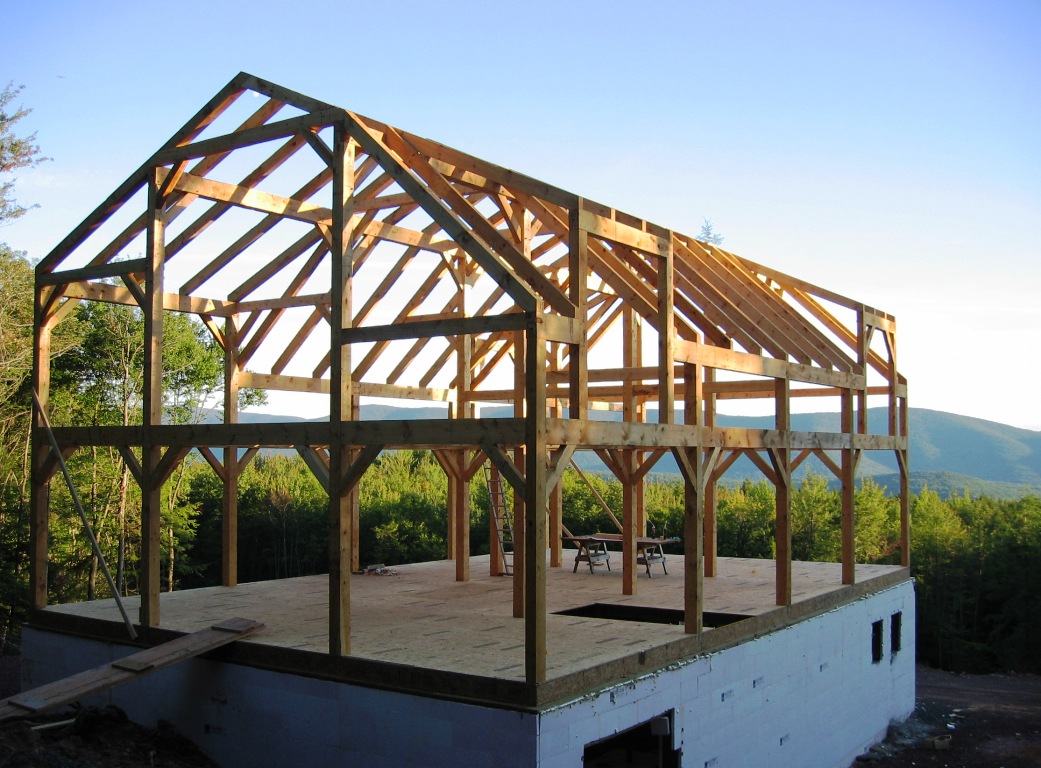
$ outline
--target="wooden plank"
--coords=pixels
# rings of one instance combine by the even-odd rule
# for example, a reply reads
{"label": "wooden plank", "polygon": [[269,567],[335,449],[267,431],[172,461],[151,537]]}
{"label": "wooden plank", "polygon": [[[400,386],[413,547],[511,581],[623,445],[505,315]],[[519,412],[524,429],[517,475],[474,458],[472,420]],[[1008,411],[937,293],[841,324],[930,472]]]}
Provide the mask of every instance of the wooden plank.
{"label": "wooden plank", "polygon": [[636,228],[597,214],[589,210],[582,210],[579,219],[579,224],[583,229],[596,237],[624,245],[654,256],[667,257],[670,251],[670,237],[659,237]]}
{"label": "wooden plank", "polygon": [[0,701],[0,720],[27,714],[39,714],[80,700],[138,678],[142,675],[169,667],[253,634],[265,627],[261,623],[246,619],[235,618],[95,668],[16,695]]}
{"label": "wooden plank", "polygon": [[714,368],[776,378],[787,378],[794,381],[838,387],[847,387],[862,388],[865,380],[862,375],[829,370],[767,357],[681,340],[676,340],[675,347],[677,359],[683,362],[705,365]]}
{"label": "wooden plank", "polygon": [[58,271],[39,275],[36,281],[38,286],[55,285],[108,278],[131,274],[140,274],[144,272],[147,266],[147,260],[142,257],[76,269]]}
{"label": "wooden plank", "polygon": [[529,322],[526,313],[511,313],[502,315],[479,317],[458,317],[454,319],[420,320],[410,320],[389,325],[356,327],[350,329],[343,334],[343,343],[362,343],[366,342],[474,334],[522,329]]}
{"label": "wooden plank", "polygon": [[[105,283],[81,282],[67,285],[63,290],[64,295],[70,298],[82,299],[129,306],[140,306],[138,293],[124,286]],[[201,315],[223,317],[235,312],[233,306],[219,300],[165,293],[161,296],[164,310]]]}
{"label": "wooden plank", "polygon": [[250,128],[195,142],[182,144],[161,150],[152,157],[154,165],[167,165],[185,160],[227,153],[232,150],[307,133],[316,128],[320,128],[330,125],[343,115],[342,110],[332,108]]}
{"label": "wooden plank", "polygon": [[191,194],[210,200],[227,203],[261,212],[314,224],[319,223],[328,224],[332,218],[332,211],[328,208],[309,203],[305,201],[281,196],[259,190],[195,176],[191,174],[184,174],[176,186],[179,191]]}

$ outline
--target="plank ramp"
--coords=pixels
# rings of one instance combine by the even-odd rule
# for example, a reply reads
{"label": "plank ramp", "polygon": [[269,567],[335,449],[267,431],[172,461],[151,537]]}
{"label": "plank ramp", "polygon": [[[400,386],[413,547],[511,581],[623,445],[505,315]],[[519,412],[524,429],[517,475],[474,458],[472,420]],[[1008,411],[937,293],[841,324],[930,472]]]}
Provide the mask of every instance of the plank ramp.
{"label": "plank ramp", "polygon": [[0,722],[11,717],[41,713],[70,703],[137,678],[145,674],[171,666],[252,634],[264,627],[262,623],[242,618],[233,618],[204,629],[188,634],[166,643],[150,648],[101,666],[16,695],[0,701]]}

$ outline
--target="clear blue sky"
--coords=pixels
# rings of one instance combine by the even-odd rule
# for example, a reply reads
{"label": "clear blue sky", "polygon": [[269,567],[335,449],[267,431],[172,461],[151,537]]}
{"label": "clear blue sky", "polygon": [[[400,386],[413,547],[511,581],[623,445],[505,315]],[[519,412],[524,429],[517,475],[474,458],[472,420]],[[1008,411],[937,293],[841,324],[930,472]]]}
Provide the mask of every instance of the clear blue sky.
{"label": "clear blue sky", "polygon": [[1041,2],[1034,0],[823,2],[546,2],[269,2],[41,2],[7,8],[0,80],[26,85],[21,101],[35,111],[23,122],[53,161],[18,176],[18,199],[41,204],[21,222],[0,229],[1,239],[39,259],[240,69],[432,138],[690,235],[709,217],[730,250],[886,310],[898,318],[900,367],[910,380],[911,404],[1041,430]]}

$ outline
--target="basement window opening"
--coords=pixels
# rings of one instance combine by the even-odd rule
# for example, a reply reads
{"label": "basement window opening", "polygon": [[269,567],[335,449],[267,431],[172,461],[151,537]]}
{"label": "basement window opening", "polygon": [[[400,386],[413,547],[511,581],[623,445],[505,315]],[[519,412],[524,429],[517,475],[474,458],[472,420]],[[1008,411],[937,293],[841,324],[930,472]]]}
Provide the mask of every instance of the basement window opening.
{"label": "basement window opening", "polygon": [[681,751],[672,749],[673,712],[669,711],[657,717],[605,739],[587,744],[584,749],[582,765],[588,768],[610,768],[614,766],[642,765],[666,768],[679,768]]}
{"label": "basement window opening", "polygon": [[[684,610],[622,604],[606,603],[594,603],[587,605],[555,612],[556,615],[673,625],[684,625]],[[702,615],[704,628],[716,628],[732,624],[751,617],[746,615],[704,611]]]}
{"label": "basement window opening", "polygon": [[871,640],[872,650],[872,663],[876,664],[881,662],[883,657],[883,621],[879,620],[872,623],[872,636]]}

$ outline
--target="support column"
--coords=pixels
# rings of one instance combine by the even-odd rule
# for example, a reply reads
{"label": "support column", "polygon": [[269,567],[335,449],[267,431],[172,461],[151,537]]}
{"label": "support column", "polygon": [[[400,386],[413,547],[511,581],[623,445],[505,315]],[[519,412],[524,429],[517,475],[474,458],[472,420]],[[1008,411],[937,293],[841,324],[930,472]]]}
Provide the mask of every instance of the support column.
{"label": "support column", "polygon": [[[615,472],[622,485],[622,542],[623,594],[632,595],[636,593],[636,538],[641,528],[639,495],[643,486],[634,480],[638,452],[630,448],[617,452],[620,463]],[[640,366],[642,360],[641,337],[641,321],[633,310],[627,306],[623,309],[622,318],[623,339],[622,346],[623,367],[630,370]],[[624,423],[641,422],[642,410],[634,391],[634,382],[627,376],[623,383],[622,416]]]}
{"label": "support column", "polygon": [[623,578],[623,595],[635,595],[637,590],[636,544],[638,521],[638,495],[641,487],[633,479],[636,469],[636,450],[626,449],[620,452],[622,474],[620,478],[622,487],[623,522],[622,541]]}
{"label": "support column", "polygon": [[788,606],[792,601],[792,536],[790,519],[791,515],[791,482],[790,459],[790,432],[790,382],[786,379],[775,379],[775,389],[776,429],[782,436],[785,447],[770,450],[770,454],[777,477],[775,500],[776,527],[775,532],[776,564],[776,604]]}
{"label": "support column", "polygon": [[329,653],[334,656],[349,655],[351,651],[350,563],[352,559],[353,519],[349,491],[345,486],[345,474],[350,466],[351,447],[344,444],[343,422],[351,420],[353,396],[350,344],[344,342],[343,331],[352,326],[352,288],[353,266],[352,237],[348,229],[353,213],[353,196],[355,144],[348,136],[344,125],[334,126],[331,246],[331,303],[329,515]]}
{"label": "support column", "polygon": [[[513,501],[514,553],[513,558],[513,617],[522,619],[525,615],[526,600],[525,595],[527,581],[526,575],[528,566],[527,553],[527,493],[523,494],[513,491]],[[526,368],[529,344],[526,331],[514,332],[514,356],[515,364],[514,375],[514,416],[527,419],[532,409],[532,402],[526,400],[529,394],[526,375],[526,369],[529,377],[539,379],[538,373]],[[514,451],[514,463],[518,468],[527,466],[526,446],[519,446]]]}
{"label": "support column", "polygon": [[[718,528],[717,505],[717,480],[711,476],[705,478],[705,488],[703,505],[705,576],[714,577],[718,572]],[[705,393],[704,385],[713,383],[715,376],[714,369],[705,366],[696,380],[698,399],[697,408],[704,407],[702,423],[707,429],[712,429],[716,423],[716,396],[714,392]]]}
{"label": "support column", "polygon": [[[238,541],[238,505],[239,471],[238,448],[226,446],[223,450],[224,482],[223,487],[222,544],[222,586],[232,587],[237,585]],[[225,366],[224,397],[224,424],[238,424],[239,365],[238,361],[239,351],[238,326],[237,316],[233,315],[226,318],[224,336]]]}
{"label": "support column", "polygon": [[[348,494],[351,519],[351,572],[361,571],[360,560],[360,485],[355,482]],[[360,397],[352,388],[351,407],[351,421],[360,421]],[[361,449],[353,449],[349,454],[352,464],[358,459],[361,453]]]}
{"label": "support column", "polygon": [[569,250],[568,263],[569,283],[568,288],[569,298],[576,306],[575,321],[581,323],[583,330],[579,337],[580,343],[568,345],[568,365],[569,385],[568,418],[586,420],[588,405],[588,342],[585,327],[588,312],[587,305],[586,277],[588,273],[588,235],[580,226],[580,214],[583,204],[582,198],[578,198],[575,207],[569,210]]}
{"label": "support column", "polygon": [[527,375],[525,384],[526,422],[524,518],[524,556],[525,678],[529,685],[543,683],[546,678],[547,646],[546,641],[546,549],[547,541],[546,510],[547,490],[546,393],[546,345],[541,333],[542,309],[540,304],[532,314],[526,332],[525,367]]}
{"label": "support column", "polygon": [[[461,448],[454,450],[435,450],[434,454],[446,474],[448,487],[447,497],[449,518],[456,518],[456,524],[453,529],[454,543],[453,547],[457,581],[468,581],[470,574],[470,499],[469,476],[467,472],[467,452]],[[498,550],[497,540],[494,548]]]}
{"label": "support column", "polygon": [[[704,492],[706,481],[701,448],[679,449],[679,463],[684,479],[684,615],[685,633],[700,633],[703,627],[704,577],[707,571],[705,532],[707,524],[705,519],[707,502]],[[692,427],[700,427],[702,392],[699,366],[685,364],[683,368],[684,382],[684,423]]]}
{"label": "support column", "polygon": [[140,624],[144,627],[155,627],[160,625],[161,485],[158,468],[161,456],[161,446],[156,443],[155,427],[162,424],[163,332],[163,266],[165,258],[165,225],[156,173],[154,169],[148,185],[148,221],[146,228],[145,302],[142,307],[144,318],[144,375],[142,420],[143,424],[142,469],[141,479],[142,509],[141,557],[139,578],[141,587]]}
{"label": "support column", "polygon": [[690,471],[684,473],[684,536],[685,542],[684,565],[684,624],[685,632],[691,634],[701,633],[703,626],[704,578],[704,541],[703,537],[704,497],[703,491],[705,484],[703,465],[700,459],[701,450],[687,450]]}
{"label": "support column", "polygon": [[900,490],[899,494],[901,531],[900,535],[901,547],[901,566],[909,568],[911,564],[911,527],[912,523],[910,509],[910,480],[909,451],[907,446],[908,436],[908,409],[906,395],[901,401],[900,416],[900,431],[903,447],[897,451],[897,457],[900,468]]}
{"label": "support column", "polygon": [[853,390],[845,389],[841,395],[841,429],[846,439],[850,441],[850,447],[841,450],[840,479],[841,513],[841,539],[842,583],[850,585],[855,583],[855,467],[854,450],[852,446],[853,434]]}
{"label": "support column", "polygon": [[[563,559],[562,548],[562,494],[561,489],[563,470],[560,474],[561,479],[551,488],[548,505],[549,526],[548,537],[548,544],[550,552],[550,567],[557,568],[561,567]],[[550,414],[552,418],[562,418],[561,408],[557,400],[550,407]]]}
{"label": "support column", "polygon": [[[47,459],[51,449],[48,440],[40,434],[44,420],[37,411],[32,411],[32,443],[30,487],[31,518],[30,523],[30,609],[41,609],[46,608],[48,597],[48,555],[50,496],[49,474],[46,470]],[[34,318],[33,385],[37,393],[42,408],[47,408],[49,402],[51,335],[52,325],[45,310],[47,297],[55,288],[36,288]]]}

